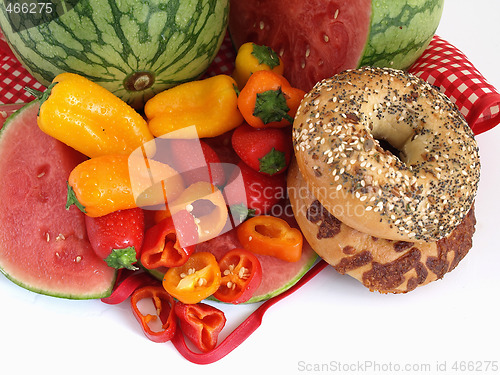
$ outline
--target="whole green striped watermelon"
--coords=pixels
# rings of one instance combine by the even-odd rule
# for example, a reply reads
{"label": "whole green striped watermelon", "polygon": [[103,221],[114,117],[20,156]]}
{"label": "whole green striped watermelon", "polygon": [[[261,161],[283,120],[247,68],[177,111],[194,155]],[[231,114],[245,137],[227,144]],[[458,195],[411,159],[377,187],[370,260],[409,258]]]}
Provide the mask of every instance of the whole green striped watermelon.
{"label": "whole green striped watermelon", "polygon": [[443,9],[444,0],[306,0],[231,0],[229,27],[231,37],[236,47],[248,41],[270,46],[282,57],[285,67],[285,75],[292,84],[307,91],[319,80],[333,75],[345,69],[366,65],[379,66],[387,66],[399,69],[406,69],[420,56],[430,42],[438,26]]}
{"label": "whole green striped watermelon", "polygon": [[52,0],[53,5],[45,8],[38,7],[34,13],[19,8],[17,14],[14,8],[0,7],[0,25],[14,53],[31,74],[44,85],[48,85],[56,75],[62,72],[71,72],[83,75],[103,86],[135,107],[141,107],[145,101],[158,92],[183,82],[195,79],[205,71],[216,56],[224,37],[228,20],[229,0],[62,0]]}

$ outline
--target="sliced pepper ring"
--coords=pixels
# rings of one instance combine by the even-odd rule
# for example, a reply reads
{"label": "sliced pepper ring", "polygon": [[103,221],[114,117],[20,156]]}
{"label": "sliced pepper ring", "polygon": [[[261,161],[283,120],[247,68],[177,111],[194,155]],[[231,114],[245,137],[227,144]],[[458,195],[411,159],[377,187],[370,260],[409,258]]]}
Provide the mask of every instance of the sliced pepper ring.
{"label": "sliced pepper ring", "polygon": [[178,267],[169,268],[164,276],[163,282],[163,286],[167,292],[180,301],[187,304],[192,304],[197,303],[210,296],[219,288],[221,281],[221,274],[219,266],[214,255],[208,252],[197,252],[192,254],[186,262],[182,266]]}
{"label": "sliced pepper ring", "polygon": [[183,265],[194,251],[198,240],[198,230],[193,217],[185,209],[177,212],[174,216],[167,217],[146,231],[141,256],[141,263],[145,268],[150,269],[177,267]]}
{"label": "sliced pepper ring", "polygon": [[[176,330],[176,325],[174,308],[175,302],[172,296],[168,294],[164,288],[158,285],[150,285],[138,289],[133,292],[130,300],[133,314],[141,325],[143,332],[151,341],[158,342],[166,342],[172,339]],[[151,299],[156,310],[156,314],[144,313],[139,305],[141,301],[146,299]],[[161,323],[161,329],[157,329],[151,324],[159,319]]]}
{"label": "sliced pepper ring", "polygon": [[259,260],[254,254],[244,249],[236,248],[226,253],[219,261],[219,266],[221,270],[221,284],[218,290],[214,293],[214,297],[223,302],[238,304],[248,301],[253,295],[255,291],[260,285],[262,278],[262,268]]}
{"label": "sliced pepper ring", "polygon": [[180,328],[185,335],[197,348],[203,352],[207,352],[215,348],[217,343],[219,334],[223,328],[226,322],[225,314],[220,310],[210,305],[203,303],[189,304],[185,304],[181,302],[177,302],[175,308],[175,313],[179,319]]}

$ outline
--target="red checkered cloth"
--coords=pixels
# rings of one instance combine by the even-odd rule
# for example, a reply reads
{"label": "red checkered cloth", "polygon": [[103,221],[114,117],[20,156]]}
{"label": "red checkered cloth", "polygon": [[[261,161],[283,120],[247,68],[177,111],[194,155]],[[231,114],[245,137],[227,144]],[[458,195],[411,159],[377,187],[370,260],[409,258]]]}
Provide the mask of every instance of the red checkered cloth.
{"label": "red checkered cloth", "polygon": [[409,71],[437,87],[455,103],[468,122],[475,134],[480,134],[496,126],[500,121],[500,96],[496,89],[481,74],[461,51],[438,36],[434,36],[433,40],[423,54],[413,65]]}
{"label": "red checkered cloth", "polygon": [[[423,54],[410,69],[411,72],[437,87],[449,97],[457,106],[468,122],[475,134],[479,134],[488,130],[500,123],[500,93],[490,84],[461,51],[438,36],[435,36]],[[13,55],[10,49],[0,33],[0,104],[32,101],[32,97],[23,88],[27,86],[43,90],[42,85],[38,82],[27,72]],[[218,74],[230,74],[234,68],[235,51],[227,35],[218,54],[206,73],[207,77]]]}

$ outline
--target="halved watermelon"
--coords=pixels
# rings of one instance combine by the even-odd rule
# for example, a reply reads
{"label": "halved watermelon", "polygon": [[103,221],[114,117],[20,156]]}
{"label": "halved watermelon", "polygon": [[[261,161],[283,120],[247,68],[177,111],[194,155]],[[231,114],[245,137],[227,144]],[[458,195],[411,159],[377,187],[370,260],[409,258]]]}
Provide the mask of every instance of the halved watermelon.
{"label": "halved watermelon", "polygon": [[443,9],[444,0],[264,0],[231,0],[230,7],[229,29],[232,40],[236,47],[248,41],[269,46],[279,53],[284,62],[285,70],[284,74],[294,86],[309,91],[316,82],[346,69],[365,65],[388,66],[399,69],[406,69],[419,57],[430,42],[438,26]]}
{"label": "halved watermelon", "polygon": [[8,118],[0,132],[0,225],[0,270],[8,279],[25,288],[38,293],[64,298],[79,299],[101,298],[110,295],[115,279],[116,271],[95,255],[87,238],[83,214],[77,208],[65,209],[67,187],[66,182],[70,171],[86,157],[42,132],[37,125],[36,118],[39,106],[37,100],[21,109]]}

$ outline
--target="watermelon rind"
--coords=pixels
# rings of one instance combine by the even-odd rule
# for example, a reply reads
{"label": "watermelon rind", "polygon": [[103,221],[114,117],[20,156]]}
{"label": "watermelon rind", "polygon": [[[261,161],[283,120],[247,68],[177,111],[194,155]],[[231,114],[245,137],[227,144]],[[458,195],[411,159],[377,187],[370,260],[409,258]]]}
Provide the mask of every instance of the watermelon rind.
{"label": "watermelon rind", "polygon": [[25,14],[17,18],[3,6],[0,10],[0,26],[13,52],[26,69],[43,85],[48,86],[56,75],[63,72],[70,72],[82,75],[104,87],[136,108],[141,108],[147,100],[157,93],[175,85],[198,78],[205,72],[215,57],[224,39],[228,20],[229,0],[155,0],[146,2],[133,0],[91,0],[67,1],[58,2],[66,5],[68,9],[44,23],[39,20],[39,15]]}
{"label": "watermelon rind", "polygon": [[[66,293],[66,292],[61,293],[54,290],[47,290],[37,286],[25,282],[14,277],[0,265],[0,272],[9,280],[15,284],[25,289],[38,294],[67,299],[80,300],[97,299],[107,297],[111,294],[116,281],[117,273],[115,270],[110,278],[107,282],[108,287],[97,292]],[[5,134],[11,126],[15,126],[16,120],[22,116],[24,112],[28,110],[33,106],[39,106],[39,100],[34,100],[18,109],[8,117],[3,125],[0,129],[0,149],[2,146],[2,141]]]}
{"label": "watermelon rind", "polygon": [[312,251],[308,261],[297,275],[287,283],[280,288],[276,289],[269,293],[261,295],[254,296],[245,303],[255,303],[265,301],[283,293],[295,285],[309,270],[316,262],[319,258],[317,254]]}
{"label": "watermelon rind", "polygon": [[431,41],[437,29],[443,12],[444,0],[372,0],[372,11],[368,38],[358,66],[367,66],[390,67],[397,69],[407,69],[420,57]]}
{"label": "watermelon rind", "polygon": [[20,287],[35,293],[45,295],[52,297],[67,299],[76,300],[82,300],[99,299],[104,298],[110,296],[113,290],[114,285],[116,281],[117,274],[115,271],[115,275],[111,282],[109,288],[100,293],[77,294],[59,293],[52,291],[48,291],[22,282],[12,277],[0,266],[0,272],[9,280]]}

